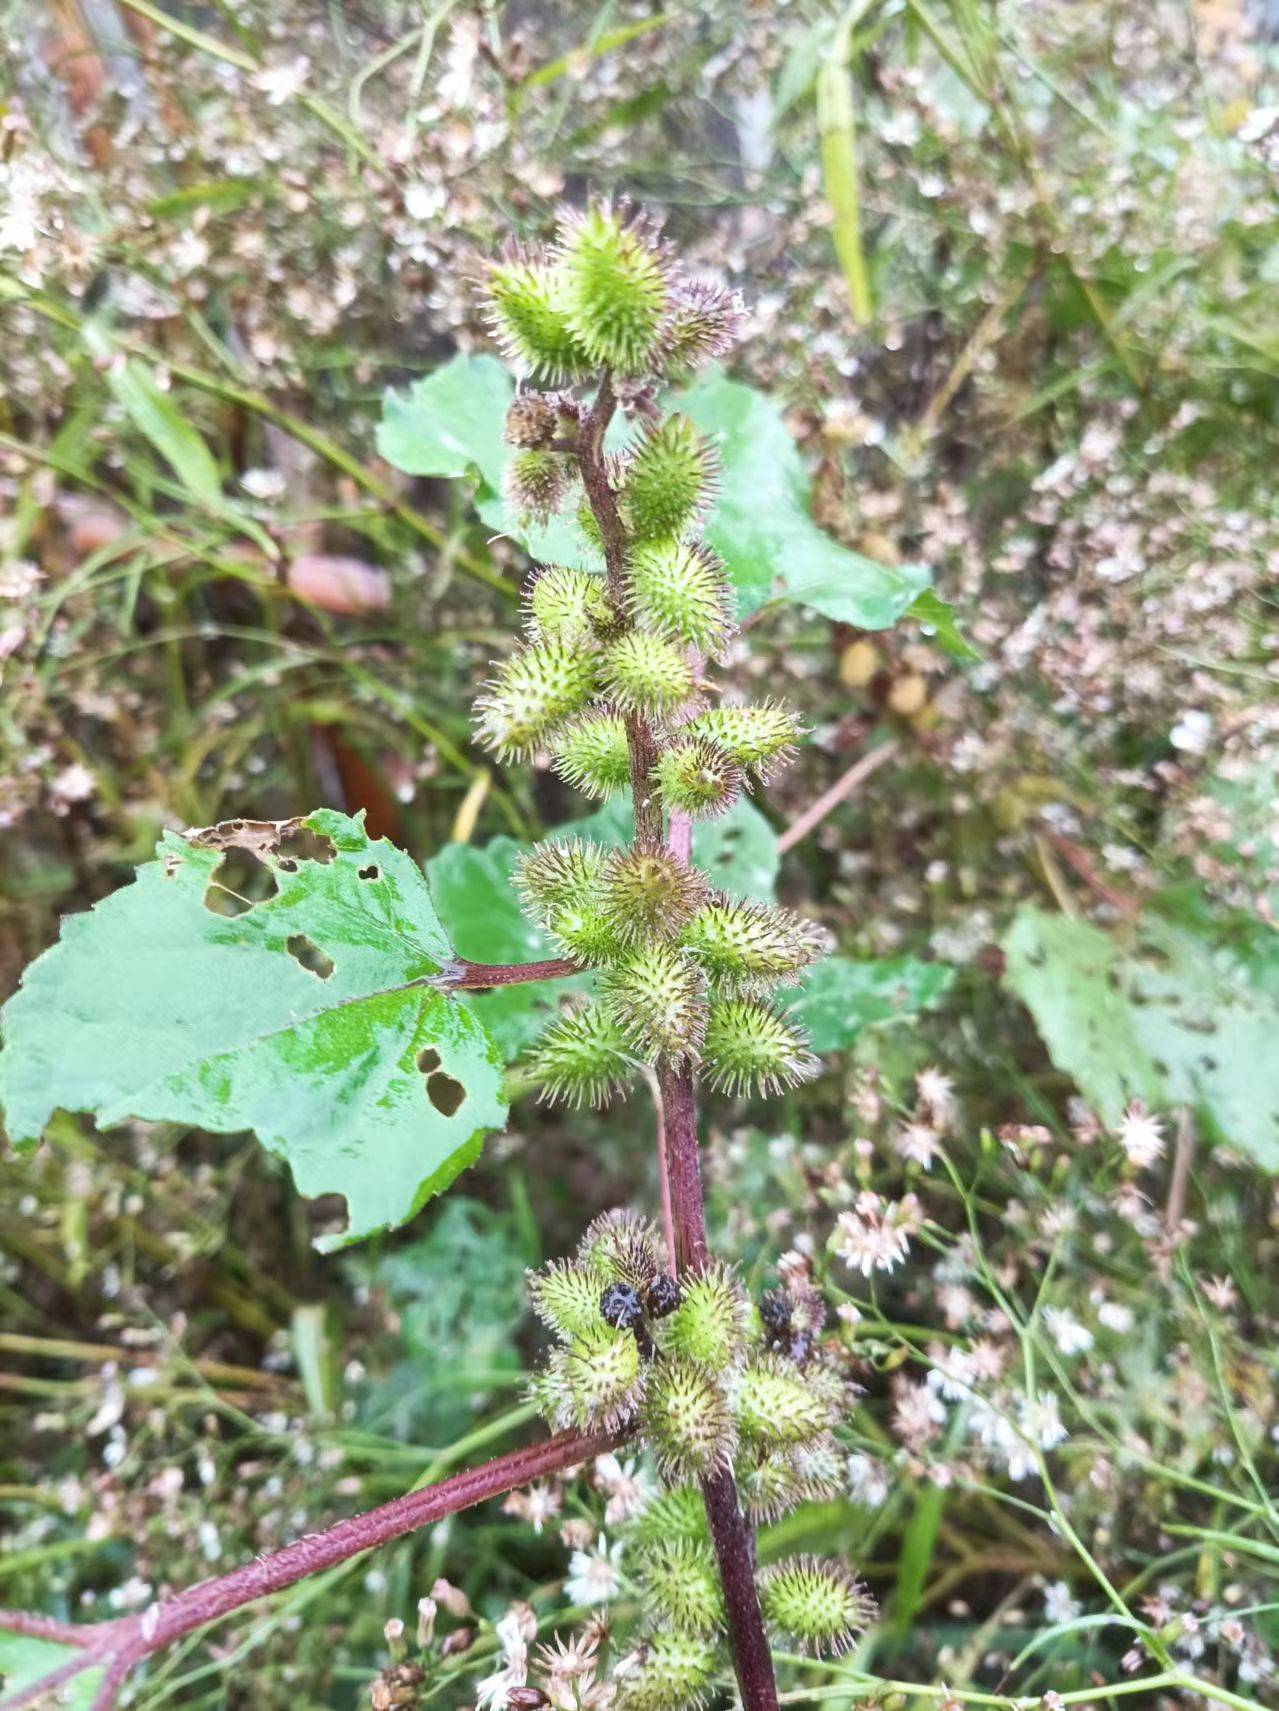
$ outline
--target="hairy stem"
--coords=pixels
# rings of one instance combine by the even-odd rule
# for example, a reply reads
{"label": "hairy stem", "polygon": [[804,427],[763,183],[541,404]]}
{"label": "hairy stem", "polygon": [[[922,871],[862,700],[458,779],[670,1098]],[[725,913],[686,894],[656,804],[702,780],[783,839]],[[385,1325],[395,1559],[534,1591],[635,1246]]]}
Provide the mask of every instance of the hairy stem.
{"label": "hairy stem", "polygon": [[[703,1482],[703,1496],[724,1592],[730,1644],[744,1711],[779,1711],[771,1656],[755,1587],[753,1533],[741,1510],[732,1473],[724,1470]],[[710,1263],[699,1169],[696,1100],[691,1069],[664,1063],[657,1068],[662,1164],[669,1201],[676,1271],[701,1271]],[[626,608],[627,533],[607,473],[602,441],[617,404],[610,376],[605,374],[580,436],[577,454],[584,489],[602,540],[610,598],[620,612]],[[664,844],[661,800],[650,781],[658,749],[649,721],[633,715],[626,720],[633,799],[636,848],[658,848]],[[692,830],[685,818],[672,822],[670,848],[680,861],[689,862]]]}
{"label": "hairy stem", "polygon": [[[771,1653],[763,1624],[755,1582],[754,1534],[741,1510],[732,1473],[724,1470],[705,1480],[702,1487],[706,1513],[722,1581],[730,1643],[744,1711],[777,1711],[778,1703]],[[709,1261],[709,1253],[699,1169],[696,1102],[691,1071],[684,1069],[667,1069],[660,1075],[665,1119],[665,1148],[679,1269],[702,1270]]]}
{"label": "hairy stem", "polygon": [[[616,411],[617,401],[610,374],[605,373],[590,412],[582,426],[576,455],[585,494],[598,526],[603,547],[609,595],[619,612],[626,608],[627,534],[609,478],[603,447],[605,433]],[[652,772],[658,753],[652,729],[645,718],[633,713],[625,718],[629,752],[636,848],[658,849],[663,842],[661,802],[652,783]]]}
{"label": "hairy stem", "polygon": [[198,1584],[157,1603],[137,1615],[79,1628],[23,1612],[0,1612],[0,1628],[81,1647],[81,1653],[29,1686],[0,1700],[0,1711],[17,1711],[87,1668],[102,1667],[106,1672],[94,1700],[94,1711],[106,1711],[130,1670],[146,1656],[244,1606],[473,1505],[607,1452],[623,1440],[625,1433],[601,1431],[587,1434],[569,1432],[508,1454],[298,1540],[226,1574]]}
{"label": "hairy stem", "polygon": [[460,961],[449,971],[447,984],[451,990],[479,991],[517,984],[564,978],[580,972],[580,965],[566,957],[526,963],[489,965]]}

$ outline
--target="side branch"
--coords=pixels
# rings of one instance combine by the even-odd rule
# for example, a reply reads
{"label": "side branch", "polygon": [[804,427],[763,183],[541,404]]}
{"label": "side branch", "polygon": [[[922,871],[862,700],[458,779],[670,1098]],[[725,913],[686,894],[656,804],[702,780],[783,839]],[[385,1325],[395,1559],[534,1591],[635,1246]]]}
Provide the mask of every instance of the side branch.
{"label": "side branch", "polygon": [[460,961],[436,982],[453,990],[480,991],[517,984],[565,978],[580,972],[580,965],[566,957],[526,963],[491,965]]}
{"label": "side branch", "polygon": [[146,1657],[210,1622],[373,1548],[402,1537],[468,1507],[607,1452],[623,1440],[625,1433],[601,1431],[587,1434],[569,1432],[516,1451],[305,1537],[228,1573],[186,1589],[131,1616],[93,1625],[74,1626],[29,1613],[0,1611],[0,1629],[80,1647],[80,1654],[29,1686],[0,1700],[0,1711],[18,1711],[91,1667],[105,1671],[93,1703],[93,1711],[106,1711],[129,1672]]}

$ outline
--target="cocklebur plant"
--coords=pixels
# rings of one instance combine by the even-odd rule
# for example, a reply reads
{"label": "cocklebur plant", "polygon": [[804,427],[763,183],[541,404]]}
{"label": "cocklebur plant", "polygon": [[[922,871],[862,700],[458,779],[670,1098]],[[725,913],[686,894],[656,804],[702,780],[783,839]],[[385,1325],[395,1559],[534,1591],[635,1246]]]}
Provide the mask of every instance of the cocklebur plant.
{"label": "cocklebur plant", "polygon": [[[821,1346],[821,1300],[795,1284],[755,1302],[709,1251],[698,1170],[697,1083],[739,1097],[776,1093],[813,1075],[818,1062],[785,1005],[785,991],[823,952],[821,931],[787,910],[727,896],[690,859],[692,824],[723,814],[788,760],[802,732],[798,718],[778,701],[742,706],[712,674],[734,632],[733,591],[698,530],[715,493],[715,449],[686,415],[661,413],[662,387],[731,344],[741,313],[731,293],[681,275],[649,221],[598,204],[565,216],[548,252],[511,251],[488,269],[486,312],[525,384],[506,415],[505,499],[511,516],[578,527],[580,563],[538,567],[526,593],[523,635],[475,703],[476,738],[507,766],[547,759],[562,777],[599,802],[629,791],[634,838],[620,850],[581,838],[527,850],[514,877],[525,911],[560,955],[542,963],[475,965],[456,956],[427,877],[404,853],[333,810],[278,824],[241,820],[164,839],[135,881],[71,922],[5,1009],[0,1092],[11,1137],[34,1143],[59,1105],[114,1124],[127,1115],[230,1133],[252,1128],[289,1160],[302,1190],[345,1195],[349,1225],[327,1247],[402,1223],[477,1157],[485,1130],[502,1126],[512,1085],[570,1107],[614,1100],[642,1079],[658,1094],[664,1232],[626,1211],[595,1221],[574,1256],[531,1279],[531,1298],[555,1343],[532,1389],[556,1435],[303,1540],[125,1619],[85,1627],[0,1612],[0,1627],[66,1645],[68,1660],[0,1704],[11,1711],[91,1668],[103,1671],[94,1711],[105,1711],[131,1668],[151,1653],[245,1603],[471,1504],[591,1460],[630,1438],[645,1446],[668,1489],[658,1501],[689,1524],[653,1534],[637,1563],[649,1621],[617,1689],[629,1711],[696,1705],[731,1657],[745,1711],[774,1711],[777,1701],[769,1633],[811,1650],[840,1650],[870,1617],[867,1598],[844,1567],[802,1558],[756,1577],[752,1526],[839,1488],[835,1431],[851,1403],[849,1387]],[[570,976],[584,989],[535,1039],[508,1083],[495,1042],[465,993]],[[270,894],[245,896],[225,873],[230,857],[251,858]]]}

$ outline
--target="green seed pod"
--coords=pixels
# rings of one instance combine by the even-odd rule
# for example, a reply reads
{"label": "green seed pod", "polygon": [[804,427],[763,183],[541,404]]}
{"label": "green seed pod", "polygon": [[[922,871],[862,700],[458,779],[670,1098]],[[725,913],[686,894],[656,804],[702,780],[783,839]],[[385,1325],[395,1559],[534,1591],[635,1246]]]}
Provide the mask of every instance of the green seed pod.
{"label": "green seed pod", "polygon": [[745,780],[742,770],[723,749],[712,743],[695,738],[677,742],[662,751],[657,762],[655,773],[664,806],[670,811],[682,812],[694,819],[710,818],[727,811],[740,795]]}
{"label": "green seed pod", "polygon": [[812,1440],[835,1423],[838,1416],[827,1397],[823,1396],[794,1365],[775,1355],[759,1355],[731,1377],[731,1406],[743,1438],[759,1446],[792,1445]]}
{"label": "green seed pod", "polygon": [[574,839],[563,843],[541,843],[519,858],[512,881],[526,908],[541,925],[547,926],[563,908],[588,906],[595,899],[598,883],[609,855],[607,848],[591,842]]}
{"label": "green seed pod", "polygon": [[525,1388],[526,1399],[531,1402],[553,1431],[564,1431],[573,1427],[573,1409],[572,1400],[561,1369],[562,1359],[566,1352],[563,1348],[556,1348],[545,1366],[530,1375]]}
{"label": "green seed pod", "polygon": [[[523,1064],[531,1078],[540,1083],[542,1099],[575,1107],[604,1105],[630,1081],[635,1067],[616,1022],[600,1003],[588,1002],[554,1020],[532,1045]],[[596,1320],[600,1285],[595,1286]]]}
{"label": "green seed pod", "polygon": [[552,1331],[565,1339],[598,1332],[603,1329],[599,1308],[599,1297],[607,1278],[592,1266],[558,1261],[549,1264],[541,1270],[526,1273],[530,1298],[535,1313]]}
{"label": "green seed pod", "polygon": [[638,375],[647,372],[668,296],[662,254],[641,222],[624,223],[608,208],[597,206],[582,214],[567,214],[560,225],[559,264],[569,325],[575,338],[596,365],[609,368],[619,375]]}
{"label": "green seed pod", "polygon": [[706,1014],[704,977],[694,961],[667,941],[658,940],[636,948],[600,975],[600,992],[628,1042],[649,1061],[663,1055],[672,1061],[696,1060],[705,1032]]}
{"label": "green seed pod", "polygon": [[591,651],[580,646],[567,647],[557,642],[540,642],[514,652],[476,703],[478,739],[504,759],[528,759],[559,723],[582,708],[596,688],[598,659]]}
{"label": "green seed pod", "polygon": [[620,716],[608,713],[586,715],[564,728],[557,738],[554,770],[566,782],[586,795],[596,799],[606,799],[627,786],[630,780],[630,757],[625,723]]}
{"label": "green seed pod", "polygon": [[575,477],[573,464],[565,454],[542,450],[521,450],[516,452],[506,467],[502,480],[503,499],[509,513],[521,526],[544,525],[562,508]]}
{"label": "green seed pod", "polygon": [[647,1501],[635,1523],[634,1537],[639,1548],[674,1540],[705,1544],[710,1542],[702,1496],[696,1485],[688,1484],[661,1490]]}
{"label": "green seed pod", "polygon": [[612,1431],[632,1417],[643,1398],[644,1376],[638,1342],[630,1332],[602,1326],[599,1330],[576,1337],[567,1349],[557,1349],[552,1356],[552,1363],[558,1367],[570,1398],[573,1424],[583,1430],[602,1426]]}
{"label": "green seed pod", "polygon": [[744,1352],[750,1304],[739,1284],[726,1268],[715,1262],[698,1276],[684,1279],[682,1299],[676,1311],[660,1324],[659,1339],[663,1352],[716,1375],[736,1365]]}
{"label": "green seed pod", "polygon": [[819,1655],[844,1653],[853,1646],[878,1613],[874,1599],[842,1562],[806,1554],[767,1567],[758,1578],[761,1602],[766,1621],[779,1637],[804,1651]]}
{"label": "green seed pod", "polygon": [[799,721],[789,709],[771,702],[752,706],[716,706],[699,713],[684,728],[685,734],[704,737],[722,747],[739,765],[750,768],[762,781],[790,760],[802,730]]}
{"label": "green seed pod", "polygon": [[666,1358],[651,1364],[644,1414],[644,1431],[665,1479],[678,1484],[730,1466],[736,1446],[736,1433],[732,1414],[716,1378],[688,1362]]}
{"label": "green seed pod", "polygon": [[618,1208],[602,1214],[592,1221],[579,1242],[578,1255],[580,1261],[604,1273],[607,1281],[627,1284],[641,1292],[660,1269],[662,1254],[661,1238],[652,1222],[629,1210]]}
{"label": "green seed pod", "polygon": [[662,423],[648,428],[633,454],[625,474],[619,501],[623,517],[636,539],[645,543],[680,537],[714,495],[715,461],[711,449],[686,415],[675,414]]}
{"label": "green seed pod", "polygon": [[706,1073],[712,1086],[731,1095],[773,1094],[812,1077],[820,1070],[820,1062],[808,1049],[806,1037],[774,1009],[753,999],[733,998],[712,1003],[705,1036]]}
{"label": "green seed pod", "polygon": [[530,629],[537,639],[555,640],[566,644],[582,640],[591,643],[598,633],[606,631],[615,624],[615,617],[601,576],[586,571],[559,566],[547,566],[540,570],[529,586],[527,599]]}
{"label": "green seed pod", "polygon": [[730,994],[760,991],[780,982],[792,981],[800,971],[823,953],[820,931],[814,924],[780,908],[753,903],[738,903],[721,896],[712,900],[695,915],[680,935],[680,943],[699,961],[716,993]]}
{"label": "green seed pod", "polygon": [[655,1628],[685,1635],[709,1636],[722,1627],[724,1619],[724,1599],[714,1556],[708,1542],[669,1539],[653,1544],[639,1555],[639,1573],[643,1590],[642,1607]]}
{"label": "green seed pod", "polygon": [[545,926],[560,952],[585,967],[595,967],[615,961],[626,949],[617,931],[612,916],[606,913],[596,893],[589,898],[566,904],[548,917]]}
{"label": "green seed pod", "polygon": [[696,686],[694,671],[684,651],[677,645],[654,635],[633,631],[620,637],[605,649],[602,668],[604,687],[608,696],[622,711],[654,716],[671,712],[693,696]]}
{"label": "green seed pod", "polygon": [[686,542],[667,539],[640,543],[634,548],[627,565],[628,599],[631,615],[640,627],[711,654],[720,651],[730,627],[731,596],[720,561],[705,548]]}
{"label": "green seed pod", "polygon": [[667,312],[658,334],[658,363],[668,377],[680,376],[725,352],[736,342],[745,311],[739,294],[709,281],[680,279],[671,284]]}
{"label": "green seed pod", "polygon": [[671,1632],[653,1634],[645,1643],[639,1668],[622,1683],[616,1711],[693,1711],[702,1705],[717,1664],[717,1650],[710,1640]]}
{"label": "green seed pod", "polygon": [[678,932],[692,917],[706,895],[705,877],[664,850],[651,851],[632,848],[614,852],[607,860],[600,882],[601,907],[621,942],[631,945],[653,937],[668,937]]}
{"label": "green seed pod", "polygon": [[557,270],[514,252],[487,270],[486,313],[495,338],[510,361],[521,369],[555,383],[578,378],[592,364],[570,328],[564,305],[564,279]]}
{"label": "green seed pod", "polygon": [[772,1523],[804,1502],[831,1501],[843,1491],[843,1465],[836,1442],[827,1432],[808,1442],[792,1446],[776,1446],[737,1463],[737,1480],[742,1503],[751,1521],[758,1525]]}
{"label": "green seed pod", "polygon": [[545,449],[555,439],[559,424],[559,416],[555,405],[548,396],[535,392],[517,394],[508,409],[504,423],[503,435],[507,443],[525,449]]}

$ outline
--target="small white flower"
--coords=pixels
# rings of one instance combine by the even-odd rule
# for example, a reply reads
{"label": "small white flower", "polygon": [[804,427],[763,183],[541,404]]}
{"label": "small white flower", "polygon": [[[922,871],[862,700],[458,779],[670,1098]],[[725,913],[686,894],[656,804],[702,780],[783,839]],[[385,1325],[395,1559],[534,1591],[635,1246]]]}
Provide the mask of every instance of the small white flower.
{"label": "small white flower", "polygon": [[1206,752],[1212,735],[1213,723],[1211,716],[1203,710],[1189,709],[1183,713],[1180,720],[1170,731],[1169,740],[1172,746],[1182,752],[1194,755],[1202,755]]}
{"label": "small white flower", "polygon": [[891,1489],[887,1473],[883,1465],[865,1453],[855,1452],[849,1455],[847,1465],[847,1480],[849,1493],[852,1498],[869,1508],[880,1508],[887,1500]]}
{"label": "small white flower", "polygon": [[1085,1353],[1093,1347],[1094,1339],[1092,1332],[1083,1325],[1070,1310],[1049,1307],[1044,1310],[1043,1316],[1051,1335],[1062,1353],[1068,1356]]}
{"label": "small white flower", "polygon": [[1135,1315],[1126,1305],[1110,1301],[1104,1301],[1098,1308],[1097,1315],[1098,1321],[1107,1329],[1122,1334],[1129,1332],[1135,1324]]}
{"label": "small white flower", "polygon": [[284,475],[280,470],[261,467],[248,469],[241,478],[241,486],[251,497],[263,501],[272,501],[282,499],[286,491],[286,483]]}
{"label": "small white flower", "polygon": [[1164,1153],[1164,1140],[1160,1121],[1150,1114],[1141,1101],[1133,1101],[1129,1106],[1119,1128],[1117,1139],[1129,1162],[1139,1169],[1150,1168]]}
{"label": "small white flower", "polygon": [[568,1576],[565,1583],[565,1594],[574,1605],[588,1606],[606,1603],[618,1592],[621,1582],[619,1568],[622,1546],[621,1540],[610,1547],[605,1536],[601,1534],[594,1550],[575,1549],[570,1559]]}
{"label": "small white flower", "polygon": [[524,1685],[527,1681],[528,1663],[527,1643],[518,1611],[512,1609],[496,1625],[495,1631],[502,1653],[502,1662],[498,1669],[479,1681],[476,1686],[476,1711],[496,1711],[507,1704],[507,1697],[511,1688]]}
{"label": "small white flower", "polygon": [[1046,1586],[1044,1592],[1044,1611],[1047,1621],[1052,1624],[1071,1622],[1081,1614],[1082,1606],[1071,1594],[1068,1584],[1064,1581],[1059,1580]]}
{"label": "small white flower", "polygon": [[50,786],[50,794],[57,803],[69,804],[85,800],[92,796],[96,787],[96,779],[94,773],[82,763],[76,762],[68,766],[54,778]]}
{"label": "small white flower", "polygon": [[310,70],[309,58],[300,55],[290,62],[266,67],[256,73],[252,80],[255,87],[267,97],[268,104],[275,106],[281,105],[297,94],[304,85]]}
{"label": "small white flower", "polygon": [[939,1148],[939,1137],[934,1129],[921,1122],[912,1122],[899,1131],[892,1143],[894,1151],[905,1161],[915,1163],[925,1170],[930,1168]]}
{"label": "small white flower", "polygon": [[854,1210],[840,1213],[830,1244],[834,1252],[854,1270],[868,1278],[875,1270],[890,1271],[905,1258],[909,1250],[909,1236],[917,1232],[921,1222],[918,1198],[911,1193],[896,1203],[885,1202],[881,1196],[867,1190],[858,1195]]}
{"label": "small white flower", "polygon": [[973,1364],[965,1349],[957,1348],[932,1352],[935,1363],[926,1376],[929,1387],[950,1403],[966,1400],[972,1394]]}
{"label": "small white flower", "polygon": [[[1023,1435],[1042,1450],[1053,1449],[1067,1438],[1068,1432],[1061,1418],[1057,1397],[1052,1392],[1040,1392],[1036,1398],[1023,1398],[1019,1410],[1019,1422]],[[1028,1454],[1019,1455],[1017,1449],[1009,1449],[1009,1471],[1013,1478],[1021,1478],[1036,1469],[1036,1460]],[[1014,1458],[1023,1471],[1014,1471]]]}
{"label": "small white flower", "polygon": [[921,1104],[926,1107],[931,1121],[935,1126],[944,1127],[954,1113],[954,1084],[952,1079],[934,1067],[928,1066],[916,1074],[916,1089]]}

